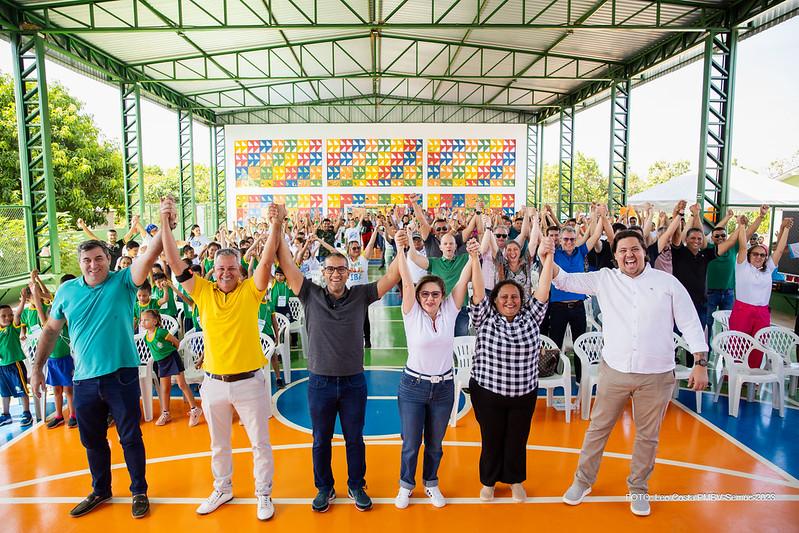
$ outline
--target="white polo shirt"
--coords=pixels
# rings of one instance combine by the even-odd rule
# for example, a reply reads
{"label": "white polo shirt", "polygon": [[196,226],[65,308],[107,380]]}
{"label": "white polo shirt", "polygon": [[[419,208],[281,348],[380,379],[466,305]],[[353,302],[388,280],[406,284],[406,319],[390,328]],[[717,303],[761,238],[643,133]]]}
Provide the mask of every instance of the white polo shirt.
{"label": "white polo shirt", "polygon": [[455,324],[459,311],[451,295],[443,300],[433,328],[434,321],[422,308],[416,300],[409,314],[403,314],[403,319],[408,347],[408,357],[406,365],[409,369],[421,374],[432,375],[442,375],[453,369],[453,351]]}

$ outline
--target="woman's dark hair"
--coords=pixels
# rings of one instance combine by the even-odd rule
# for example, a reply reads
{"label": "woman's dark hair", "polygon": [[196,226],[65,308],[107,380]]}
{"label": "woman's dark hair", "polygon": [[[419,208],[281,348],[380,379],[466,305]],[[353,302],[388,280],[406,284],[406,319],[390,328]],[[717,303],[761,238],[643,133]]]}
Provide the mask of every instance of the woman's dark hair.
{"label": "woman's dark hair", "polygon": [[161,316],[159,311],[154,309],[148,309],[141,312],[141,315],[144,316],[145,314],[149,314],[153,317],[156,322],[156,327],[160,327],[162,323],[162,321]]}
{"label": "woman's dark hair", "polygon": [[442,278],[432,275],[424,275],[418,282],[416,286],[415,293],[416,302],[417,301],[421,306],[420,293],[422,286],[428,283],[434,283],[440,287],[442,294],[442,296],[446,294],[445,284]]}
{"label": "woman's dark hair", "polygon": [[615,255],[617,247],[619,241],[623,239],[632,237],[636,238],[644,251],[646,253],[646,245],[642,233],[635,230],[627,229],[616,233],[613,240],[611,247],[612,254]]}
{"label": "woman's dark hair", "polygon": [[765,245],[760,244],[756,244],[752,246],[747,250],[747,262],[751,264],[751,255],[754,248],[762,248],[766,255],[764,261],[763,266],[757,269],[762,272],[766,272],[767,268],[767,262],[769,254],[769,251]]}
{"label": "woman's dark hair", "polygon": [[490,299],[490,303],[494,310],[497,310],[496,301],[500,291],[504,286],[510,285],[514,287],[518,290],[522,305],[524,305],[525,293],[523,286],[514,280],[510,279],[505,279],[497,283],[491,291],[489,299]]}
{"label": "woman's dark hair", "polygon": [[157,273],[153,273],[152,277],[154,282],[159,281],[162,279],[166,279],[166,275],[165,274],[160,272],[155,272]]}

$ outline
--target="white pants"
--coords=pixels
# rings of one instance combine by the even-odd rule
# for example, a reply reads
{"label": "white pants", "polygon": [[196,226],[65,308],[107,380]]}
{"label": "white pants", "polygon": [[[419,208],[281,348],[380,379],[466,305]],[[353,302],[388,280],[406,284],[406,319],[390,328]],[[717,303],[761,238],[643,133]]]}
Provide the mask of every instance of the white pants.
{"label": "white pants", "polygon": [[212,468],[215,489],[224,493],[232,492],[232,479],[233,468],[231,438],[233,409],[237,412],[244,426],[252,446],[253,456],[253,471],[256,495],[271,495],[274,470],[273,457],[269,434],[268,420],[271,410],[271,399],[268,394],[264,373],[256,370],[254,377],[230,383],[205,377],[200,390],[202,405],[211,438]]}

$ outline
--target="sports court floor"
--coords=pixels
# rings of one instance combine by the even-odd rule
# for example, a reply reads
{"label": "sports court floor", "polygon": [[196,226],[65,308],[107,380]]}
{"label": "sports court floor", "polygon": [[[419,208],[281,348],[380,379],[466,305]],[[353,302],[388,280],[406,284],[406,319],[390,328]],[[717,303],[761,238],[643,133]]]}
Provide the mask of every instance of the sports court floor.
{"label": "sports court floor", "polygon": [[[141,521],[130,518],[129,481],[114,428],[109,431],[114,467],[114,499],[86,517],[71,520],[67,511],[90,491],[90,478],[78,432],[62,427],[49,431],[40,424],[20,433],[18,424],[0,429],[0,528],[4,531],[223,531],[343,531],[484,530],[490,528],[501,531],[527,523],[528,527],[622,530],[645,527],[650,531],[694,531],[702,527],[756,531],[796,531],[799,506],[799,413],[796,403],[789,404],[784,420],[766,403],[742,402],[739,419],[728,417],[726,395],[713,404],[711,393],[704,394],[702,415],[695,414],[694,393],[683,390],[668,409],[661,434],[658,462],[650,482],[650,493],[666,499],[652,503],[652,515],[641,519],[630,514],[625,484],[634,437],[634,428],[629,407],[609,440],[598,480],[586,502],[575,508],[561,504],[560,497],[570,483],[587,423],[577,416],[567,425],[562,411],[546,407],[544,398],[539,399],[528,444],[527,503],[512,503],[508,487],[499,487],[496,500],[488,504],[478,501],[479,428],[463,397],[457,427],[448,429],[440,475],[441,488],[449,503],[444,509],[434,509],[417,487],[410,508],[400,511],[392,506],[398,483],[400,445],[396,393],[405,343],[400,311],[391,297],[371,307],[373,349],[367,351],[369,394],[366,429],[368,492],[376,504],[372,511],[360,514],[346,497],[346,474],[343,441],[336,440],[333,460],[339,498],[327,514],[312,513],[309,502],[315,494],[311,462],[311,438],[306,402],[307,373],[303,359],[295,360],[291,386],[275,392],[274,415],[269,421],[276,466],[274,485],[275,516],[267,525],[256,520],[251,457],[244,428],[234,422],[234,500],[211,515],[200,517],[193,509],[212,491],[209,438],[205,423],[190,429],[177,392],[172,400],[174,421],[163,427],[142,423],[148,459],[148,476],[151,514]],[[705,494],[705,501],[697,501],[696,494]]]}

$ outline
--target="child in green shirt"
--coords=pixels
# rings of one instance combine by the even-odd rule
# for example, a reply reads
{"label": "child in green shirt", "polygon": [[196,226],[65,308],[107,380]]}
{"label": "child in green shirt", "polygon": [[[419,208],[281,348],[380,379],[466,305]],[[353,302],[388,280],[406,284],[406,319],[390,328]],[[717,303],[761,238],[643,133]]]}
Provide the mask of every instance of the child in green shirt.
{"label": "child in green shirt", "polygon": [[32,425],[33,419],[30,410],[30,404],[27,386],[27,372],[24,364],[25,356],[20,340],[21,328],[20,316],[25,305],[25,298],[21,296],[19,305],[14,310],[8,305],[0,305],[0,396],[2,400],[2,414],[0,414],[0,426],[11,424],[10,403],[12,397],[20,398],[23,409],[20,425],[24,427]]}
{"label": "child in green shirt", "polygon": [[158,310],[158,304],[156,300],[152,299],[152,290],[149,281],[145,280],[143,284],[137,289],[137,301],[134,305],[134,322],[133,326],[134,332],[138,332],[141,313],[146,310]]}
{"label": "child in green shirt", "polygon": [[178,353],[179,341],[165,329],[161,328],[161,316],[158,310],[152,309],[142,310],[141,319],[141,324],[145,332],[144,340],[153,358],[153,366],[159,378],[160,384],[160,399],[162,407],[162,414],[155,423],[158,427],[164,425],[171,420],[170,409],[170,403],[172,376],[175,376],[176,381],[190,407],[189,418],[189,427],[196,426],[199,422],[202,411],[195,401],[194,396],[184,377],[185,368],[182,359]]}
{"label": "child in green shirt", "polygon": [[[177,318],[177,308],[174,289],[170,281],[164,273],[156,273],[152,275],[155,286],[152,290],[152,299],[156,300],[161,314],[169,316],[173,318]],[[167,306],[162,308],[165,304]]]}

